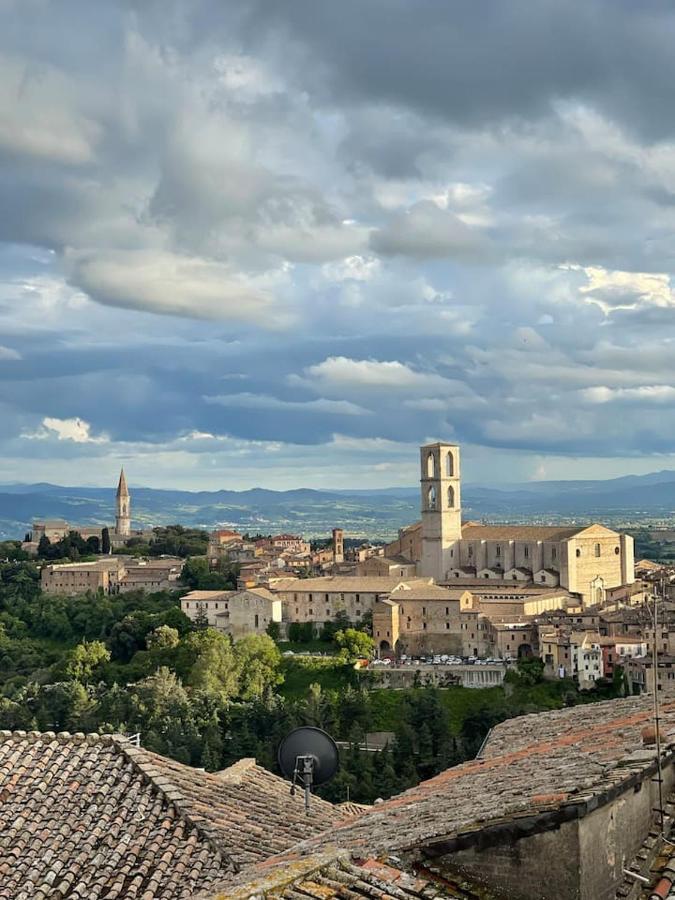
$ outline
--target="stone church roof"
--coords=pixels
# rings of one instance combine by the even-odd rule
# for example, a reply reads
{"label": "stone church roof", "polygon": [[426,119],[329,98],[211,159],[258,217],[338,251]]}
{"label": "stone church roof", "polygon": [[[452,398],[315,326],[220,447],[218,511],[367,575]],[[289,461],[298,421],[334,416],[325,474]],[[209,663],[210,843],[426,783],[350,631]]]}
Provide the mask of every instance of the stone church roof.
{"label": "stone church roof", "polygon": [[307,821],[301,796],[290,797],[288,783],[246,759],[220,774],[209,774],[130,745],[122,737],[0,731],[0,801],[2,812],[0,832],[0,897],[15,900],[138,898],[144,900],[177,900],[211,888],[229,874],[289,848],[301,840],[326,829],[346,814],[315,797],[311,822]]}

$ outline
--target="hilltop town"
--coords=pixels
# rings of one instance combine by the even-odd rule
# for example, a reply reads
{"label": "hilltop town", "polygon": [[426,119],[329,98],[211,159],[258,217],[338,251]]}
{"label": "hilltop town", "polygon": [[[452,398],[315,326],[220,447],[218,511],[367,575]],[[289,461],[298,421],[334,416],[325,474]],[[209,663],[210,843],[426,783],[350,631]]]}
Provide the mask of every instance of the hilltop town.
{"label": "hilltop town", "polygon": [[[310,543],[300,535],[284,534],[251,537],[226,528],[213,531],[196,559],[204,569],[192,591],[182,578],[185,560],[178,555],[138,556],[152,546],[153,529],[131,529],[131,497],[123,471],[116,493],[115,526],[92,528],[56,521],[36,520],[21,550],[36,556],[49,555],[49,546],[78,538],[90,549],[107,549],[88,562],[44,561],[41,565],[41,588],[45,595],[118,594],[136,590],[180,592],[180,608],[192,622],[201,621],[231,637],[273,632],[281,642],[300,635],[311,641],[333,620],[369,631],[374,641],[373,676],[387,685],[402,686],[422,677],[430,684],[501,685],[509,665],[521,658],[540,658],[545,678],[574,678],[583,690],[614,676],[618,665],[631,690],[649,690],[652,683],[654,630],[643,603],[657,591],[664,593],[657,638],[659,682],[675,679],[675,604],[671,605],[670,574],[666,568],[645,560],[634,563],[632,538],[595,522],[580,526],[491,525],[462,520],[460,447],[436,443],[420,448],[421,520],[401,529],[396,540],[387,544],[346,544],[343,530],[337,526],[325,541]],[[232,582],[224,589],[206,586],[226,570]]]}

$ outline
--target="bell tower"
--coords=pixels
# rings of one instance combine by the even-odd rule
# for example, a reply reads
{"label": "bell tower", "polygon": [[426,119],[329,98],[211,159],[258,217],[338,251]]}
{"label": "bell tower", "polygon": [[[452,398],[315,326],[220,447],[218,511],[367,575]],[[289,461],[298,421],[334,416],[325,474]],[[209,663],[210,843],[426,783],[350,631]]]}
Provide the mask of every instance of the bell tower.
{"label": "bell tower", "polygon": [[446,580],[448,571],[459,564],[459,542],[461,538],[461,500],[460,455],[459,446],[440,442],[422,446],[420,450],[421,477],[422,558],[420,567],[422,576],[434,578],[437,582]]}
{"label": "bell tower", "polygon": [[116,494],[116,523],[115,530],[118,535],[125,536],[129,536],[131,532],[131,518],[130,514],[131,500],[125,477],[124,469],[122,467]]}

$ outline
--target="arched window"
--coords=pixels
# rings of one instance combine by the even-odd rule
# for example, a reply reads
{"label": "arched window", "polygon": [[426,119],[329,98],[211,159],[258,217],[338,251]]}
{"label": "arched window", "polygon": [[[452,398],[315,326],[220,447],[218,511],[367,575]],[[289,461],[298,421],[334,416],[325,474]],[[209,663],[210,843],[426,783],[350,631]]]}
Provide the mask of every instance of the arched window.
{"label": "arched window", "polygon": [[449,486],[447,492],[447,502],[449,508],[454,508],[454,488],[451,486]]}
{"label": "arched window", "polygon": [[427,458],[427,476],[431,478],[436,478],[436,467],[435,460],[433,452],[429,451]]}
{"label": "arched window", "polygon": [[596,543],[595,546],[594,551],[595,553],[595,557],[600,557],[601,555],[601,547],[600,543]]}
{"label": "arched window", "polygon": [[437,498],[436,491],[435,487],[433,485],[429,487],[427,495],[427,506],[428,510],[435,510]]}
{"label": "arched window", "polygon": [[452,452],[448,450],[446,457],[446,477],[454,477],[454,460]]}

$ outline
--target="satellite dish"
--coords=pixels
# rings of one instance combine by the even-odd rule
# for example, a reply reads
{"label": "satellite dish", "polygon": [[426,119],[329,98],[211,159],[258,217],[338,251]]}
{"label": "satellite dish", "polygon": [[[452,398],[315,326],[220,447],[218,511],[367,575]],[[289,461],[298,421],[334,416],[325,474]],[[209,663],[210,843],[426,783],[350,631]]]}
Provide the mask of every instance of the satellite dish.
{"label": "satellite dish", "polygon": [[339,765],[339,752],[334,740],[324,730],[311,726],[296,728],[284,738],[279,747],[277,756],[280,768],[284,775],[292,781],[291,794],[295,794],[296,785],[300,784],[304,788],[306,812],[309,812],[309,802],[312,785],[320,785],[331,779],[335,774]]}

